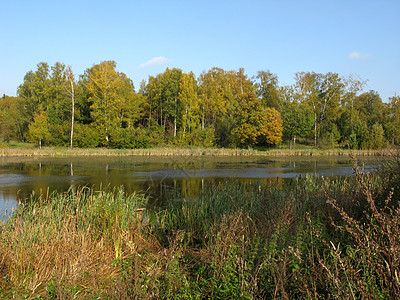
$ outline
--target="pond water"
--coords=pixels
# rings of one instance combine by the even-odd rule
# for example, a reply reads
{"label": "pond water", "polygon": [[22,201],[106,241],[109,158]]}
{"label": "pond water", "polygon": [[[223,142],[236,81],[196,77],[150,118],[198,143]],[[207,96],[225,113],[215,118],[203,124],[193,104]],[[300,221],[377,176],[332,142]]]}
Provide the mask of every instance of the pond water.
{"label": "pond water", "polygon": [[[212,157],[203,156],[199,157],[114,157],[22,158],[0,158],[0,207],[3,211],[3,215],[18,205],[18,201],[26,201],[33,192],[36,196],[41,193],[46,194],[55,191],[61,192],[87,185],[95,190],[123,186],[126,192],[142,191],[151,197],[152,203],[162,203],[180,195],[187,197],[197,197],[205,183],[234,179],[241,179],[249,181],[262,180],[271,182],[280,181],[308,174],[318,174],[324,176],[348,176],[353,174],[353,162],[350,158],[338,157],[283,157],[279,158],[257,157]],[[370,159],[364,162],[367,170],[377,165]]]}

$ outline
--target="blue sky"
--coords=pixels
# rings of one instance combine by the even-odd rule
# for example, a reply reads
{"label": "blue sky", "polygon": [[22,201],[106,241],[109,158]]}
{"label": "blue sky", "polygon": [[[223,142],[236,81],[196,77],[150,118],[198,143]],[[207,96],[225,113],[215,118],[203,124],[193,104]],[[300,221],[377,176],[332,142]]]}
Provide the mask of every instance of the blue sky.
{"label": "blue sky", "polygon": [[228,70],[243,68],[250,77],[262,70],[268,70],[278,75],[280,85],[293,84],[295,73],[301,71],[313,71],[319,73],[336,72],[342,76],[357,75],[368,82],[365,91],[372,89],[378,91],[384,101],[389,97],[400,94],[400,0],[328,1],[290,1],[286,0],[268,1],[220,1],[216,0],[190,1],[100,1],[71,0],[67,1],[42,1],[0,0],[0,94],[15,95],[18,85],[22,83],[24,75],[30,70],[35,70],[37,63],[44,61],[52,65],[58,61],[71,66],[75,74],[83,74],[84,70],[104,60],[114,60],[117,64],[117,70],[126,73],[138,88],[142,79],[163,72],[166,67],[177,67],[187,72],[192,71],[197,75],[215,66]]}

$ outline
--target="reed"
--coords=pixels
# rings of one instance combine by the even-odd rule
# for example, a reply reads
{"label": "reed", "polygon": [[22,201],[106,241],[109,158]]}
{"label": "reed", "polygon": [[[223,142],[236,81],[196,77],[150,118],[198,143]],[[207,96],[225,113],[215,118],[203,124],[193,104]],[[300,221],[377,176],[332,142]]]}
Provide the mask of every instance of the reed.
{"label": "reed", "polygon": [[400,188],[398,161],[389,165],[380,173],[369,175],[356,166],[357,176],[342,178],[307,177],[294,179],[284,184],[270,183],[223,182],[205,187],[199,199],[181,198],[162,208],[148,208],[146,219],[139,209],[146,206],[146,198],[139,194],[126,195],[122,188],[110,191],[95,191],[85,188],[28,201],[19,207],[10,220],[1,223],[0,248],[0,298],[86,299],[90,298],[129,299],[222,298],[233,299],[312,298],[398,298],[400,289],[398,278],[400,272],[398,248],[400,244],[399,220],[400,214],[398,192]]}
{"label": "reed", "polygon": [[143,149],[117,149],[95,148],[75,148],[71,149],[66,147],[44,147],[41,149],[28,147],[26,148],[0,148],[0,157],[44,157],[48,156],[52,157],[73,156],[392,156],[396,151],[392,149],[374,150],[359,150],[337,149],[330,149],[326,150],[320,149],[298,149],[294,150],[284,149],[268,149],[264,150],[248,149],[213,148],[193,147],[162,147]]}

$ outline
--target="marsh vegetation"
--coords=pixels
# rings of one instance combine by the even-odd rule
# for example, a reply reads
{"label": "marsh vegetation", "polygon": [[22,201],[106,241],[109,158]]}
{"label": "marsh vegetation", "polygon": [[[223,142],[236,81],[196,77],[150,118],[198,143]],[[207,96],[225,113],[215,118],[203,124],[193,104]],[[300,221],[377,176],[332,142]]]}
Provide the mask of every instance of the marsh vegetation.
{"label": "marsh vegetation", "polygon": [[162,207],[148,209],[145,215],[141,209],[146,206],[146,197],[140,194],[127,195],[124,190],[96,191],[86,188],[41,197],[38,201],[28,202],[18,208],[10,220],[3,223],[0,239],[0,263],[1,297],[60,299],[67,298],[89,299],[106,298],[124,299],[133,298],[149,299],[160,298],[226,298],[233,299],[280,298],[396,298],[400,297],[399,270],[399,220],[400,216],[399,199],[400,185],[398,160],[394,160],[381,172],[371,175],[356,166],[357,176],[341,178],[312,177],[298,178],[282,185],[236,182],[222,182],[207,186],[197,200],[183,199],[171,202]]}

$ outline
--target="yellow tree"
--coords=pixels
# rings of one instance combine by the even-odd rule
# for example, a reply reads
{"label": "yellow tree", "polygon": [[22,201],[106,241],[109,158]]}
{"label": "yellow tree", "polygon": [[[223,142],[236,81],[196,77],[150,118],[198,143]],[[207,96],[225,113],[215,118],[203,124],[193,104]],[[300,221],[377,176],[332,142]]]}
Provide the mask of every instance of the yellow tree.
{"label": "yellow tree", "polygon": [[42,143],[47,141],[50,137],[50,132],[49,132],[47,116],[46,112],[42,112],[39,114],[35,114],[33,122],[29,125],[29,136],[31,141],[33,142],[38,141],[39,143],[39,147],[41,150],[42,144]]}
{"label": "yellow tree", "polygon": [[232,92],[229,87],[227,72],[219,68],[213,68],[207,72],[203,72],[199,77],[199,97],[201,121],[201,126],[203,130],[207,125],[216,123],[217,118],[223,117],[231,107],[230,99],[232,98]]}
{"label": "yellow tree", "polygon": [[193,129],[196,129],[199,125],[199,105],[197,93],[197,84],[195,79],[193,73],[187,74],[188,73],[183,73],[180,80],[178,100],[180,104],[181,108],[181,116],[180,121],[182,136],[184,140],[191,135]]}

